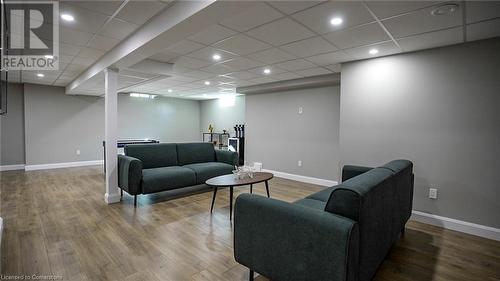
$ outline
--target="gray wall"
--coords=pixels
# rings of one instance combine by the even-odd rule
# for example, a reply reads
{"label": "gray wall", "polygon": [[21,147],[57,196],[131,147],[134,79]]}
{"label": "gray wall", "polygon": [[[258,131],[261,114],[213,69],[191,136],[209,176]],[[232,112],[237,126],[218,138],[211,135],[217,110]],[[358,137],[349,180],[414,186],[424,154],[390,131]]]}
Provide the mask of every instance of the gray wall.
{"label": "gray wall", "polygon": [[[246,99],[246,160],[252,162],[262,162],[265,169],[330,180],[338,180],[339,148],[338,144],[339,136],[339,120],[340,90],[338,85],[329,87],[315,88],[262,94],[248,95]],[[298,107],[303,107],[303,114],[298,113]],[[302,167],[298,167],[298,160],[302,160]]]}
{"label": "gray wall", "polygon": [[[500,39],[495,39],[369,60],[342,64],[340,134],[341,164],[379,165],[396,158],[405,158],[414,161],[415,183],[414,209],[439,215],[499,228],[500,198],[500,54]],[[439,188],[439,200],[428,199],[428,187]]]}
{"label": "gray wall", "polygon": [[7,114],[1,116],[0,118],[2,123],[1,130],[1,142],[0,146],[1,152],[1,157],[0,165],[10,165],[23,164],[25,163],[24,144],[24,105],[23,88],[22,84],[13,84],[9,83],[7,92],[8,96],[8,103]]}
{"label": "gray wall", "polygon": [[230,106],[227,105],[219,99],[202,101],[200,103],[200,125],[201,133],[208,131],[209,124],[213,124],[215,132],[220,132],[224,129],[231,133],[231,137],[235,135],[233,127],[237,124],[245,124],[245,96],[237,96],[234,101],[235,101],[234,105]]}
{"label": "gray wall", "polygon": [[[63,87],[57,87],[25,84],[25,119],[26,141],[26,165],[96,160],[102,159],[102,141],[104,137],[104,99],[98,97],[65,95]],[[133,98],[126,95],[119,95],[118,116],[119,138],[153,138],[165,142],[176,142],[195,141],[199,140],[199,121],[199,101],[182,100],[162,97],[152,100]],[[82,154],[75,154],[78,148]]]}

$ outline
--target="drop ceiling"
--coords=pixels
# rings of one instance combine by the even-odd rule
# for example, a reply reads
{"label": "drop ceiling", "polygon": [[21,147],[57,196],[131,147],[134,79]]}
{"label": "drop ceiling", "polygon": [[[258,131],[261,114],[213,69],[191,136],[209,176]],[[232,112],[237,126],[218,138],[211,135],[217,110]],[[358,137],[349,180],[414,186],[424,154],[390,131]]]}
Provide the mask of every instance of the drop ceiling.
{"label": "drop ceiling", "polygon": [[[217,23],[192,34],[165,49],[160,48],[150,59],[174,64],[171,77],[148,74],[127,70],[120,71],[119,87],[129,91],[192,99],[210,99],[225,95],[235,94],[235,88],[245,86],[339,72],[341,63],[349,61],[418,50],[500,36],[500,2],[445,2],[458,5],[458,9],[450,14],[435,16],[430,12],[444,2],[415,1],[278,1],[274,2],[254,2],[250,8],[238,14],[226,16]],[[81,1],[61,2],[61,10],[75,14],[75,22],[70,24],[61,21],[61,67],[59,71],[46,71],[43,78],[36,77],[36,72],[25,71],[11,74],[12,78],[22,82],[66,86],[88,67],[158,12],[168,8],[171,3],[163,1],[101,1],[97,2]],[[79,87],[78,94],[102,95],[104,87],[102,73],[88,80]],[[330,24],[331,17],[342,17],[343,23],[337,26]],[[212,57],[216,53],[222,58],[216,62]],[[373,49],[379,50],[375,56],[368,52]],[[264,74],[264,69],[270,69],[270,74]]]}

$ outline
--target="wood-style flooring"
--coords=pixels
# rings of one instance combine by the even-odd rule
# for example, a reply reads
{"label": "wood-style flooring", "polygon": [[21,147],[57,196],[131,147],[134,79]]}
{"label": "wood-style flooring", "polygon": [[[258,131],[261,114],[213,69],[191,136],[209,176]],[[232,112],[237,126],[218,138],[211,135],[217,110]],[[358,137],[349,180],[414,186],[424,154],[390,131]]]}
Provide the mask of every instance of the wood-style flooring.
{"label": "wood-style flooring", "polygon": [[[189,194],[159,194],[139,197],[137,209],[133,207],[133,198],[125,194],[122,203],[110,205],[104,203],[104,179],[101,166],[26,172],[22,171],[0,172],[1,209],[0,214],[4,219],[5,228],[1,253],[1,272],[4,277],[16,275],[61,276],[63,280],[145,280],[149,281],[164,280],[176,281],[187,280],[248,280],[248,270],[234,261],[232,246],[232,225],[229,219],[228,189],[218,191],[214,214],[209,214],[212,192],[193,191]],[[470,280],[487,281],[500,280],[500,243],[411,221],[407,226],[406,234],[394,247],[378,271],[375,280],[393,281],[426,280]],[[271,197],[292,202],[322,188],[317,186],[276,178],[270,182]],[[264,185],[258,185],[253,187],[256,193],[265,194]],[[235,196],[242,192],[249,192],[247,187],[235,188]],[[260,276],[256,280],[268,280]]]}

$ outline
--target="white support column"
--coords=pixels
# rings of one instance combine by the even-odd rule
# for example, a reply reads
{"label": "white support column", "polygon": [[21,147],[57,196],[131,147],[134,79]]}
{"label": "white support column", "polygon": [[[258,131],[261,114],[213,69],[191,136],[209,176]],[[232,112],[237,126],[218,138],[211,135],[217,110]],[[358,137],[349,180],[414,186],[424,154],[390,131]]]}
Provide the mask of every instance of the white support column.
{"label": "white support column", "polygon": [[104,70],[105,76],[105,130],[106,172],[106,191],[104,199],[107,204],[115,203],[120,201],[120,195],[118,187],[118,176],[117,145],[117,133],[118,129],[117,118],[117,110],[118,96],[117,92],[118,76],[118,70],[108,68]]}

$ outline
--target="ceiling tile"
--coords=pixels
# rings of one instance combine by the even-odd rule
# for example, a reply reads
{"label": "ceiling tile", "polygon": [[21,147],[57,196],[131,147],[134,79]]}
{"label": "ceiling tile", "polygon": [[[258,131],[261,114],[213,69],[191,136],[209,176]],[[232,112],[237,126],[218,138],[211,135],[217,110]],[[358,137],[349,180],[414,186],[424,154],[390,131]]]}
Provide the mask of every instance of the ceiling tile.
{"label": "ceiling tile", "polygon": [[96,35],[88,44],[87,46],[96,49],[107,51],[111,49],[119,43],[119,40],[99,35]]}
{"label": "ceiling tile", "polygon": [[331,42],[338,47],[342,49],[350,48],[368,44],[370,44],[390,40],[390,38],[387,34],[378,23],[371,23],[373,24],[364,25],[350,29],[346,29],[337,31],[324,35],[324,38]]}
{"label": "ceiling tile", "polygon": [[110,16],[117,10],[122,3],[122,1],[104,1],[100,0],[102,1],[72,1],[71,4],[72,5],[87,9],[88,10],[102,14]]}
{"label": "ceiling tile", "polygon": [[229,73],[233,70],[232,69],[222,64],[215,64],[210,66],[202,68],[200,70],[211,73],[216,74],[222,74]]}
{"label": "ceiling tile", "polygon": [[76,46],[85,46],[88,41],[92,38],[92,34],[90,33],[81,31],[60,26],[60,42]]}
{"label": "ceiling tile", "polygon": [[472,23],[476,22],[500,17],[500,1],[466,1],[466,23]]}
{"label": "ceiling tile", "polygon": [[80,51],[81,47],[63,43],[60,43],[59,46],[59,53],[61,54],[74,56],[75,55]]}
{"label": "ceiling tile", "polygon": [[[375,20],[369,13],[363,5],[362,2],[354,1],[346,1],[342,2],[327,2],[313,7],[304,11],[292,15],[292,17],[296,19],[315,31],[321,34],[370,22]],[[339,17],[343,19],[343,23],[337,27],[330,24],[330,19],[334,17]]]}
{"label": "ceiling tile", "polygon": [[495,37],[500,36],[500,18],[496,19],[483,22],[467,25],[467,41],[477,40]]}
{"label": "ceiling tile", "polygon": [[442,46],[460,43],[463,42],[463,27],[458,27],[445,30],[437,31],[414,36],[406,37],[398,40],[398,42],[404,51],[412,51]]}
{"label": "ceiling tile", "polygon": [[229,37],[238,33],[234,31],[224,27],[220,25],[213,25],[187,38],[190,40],[204,44],[209,45]]}
{"label": "ceiling tile", "polygon": [[256,4],[250,8],[241,13],[239,13],[232,17],[221,22],[220,23],[225,26],[238,31],[243,32],[260,25],[274,20],[279,18],[283,16],[283,15],[271,7],[267,5],[263,2],[255,2]]}
{"label": "ceiling tile", "polygon": [[118,19],[114,18],[106,24],[101,30],[99,34],[108,37],[120,40],[122,40],[128,36],[138,28],[140,26],[133,23],[131,23]]}
{"label": "ceiling tile", "polygon": [[164,50],[176,53],[183,55],[187,54],[196,50],[198,50],[204,47],[204,45],[194,42],[187,40],[183,40],[179,42],[178,42]]}
{"label": "ceiling tile", "polygon": [[128,69],[120,69],[120,70],[119,74],[123,76],[129,76],[136,77],[144,79],[150,79],[154,77],[159,76],[155,74],[145,73]]}
{"label": "ceiling tile", "polygon": [[88,67],[89,66],[96,61],[94,60],[96,59],[82,58],[78,57],[74,57],[71,63],[71,65],[76,65]]}
{"label": "ceiling tile", "polygon": [[337,48],[327,41],[319,36],[307,39],[282,46],[281,48],[288,52],[293,54],[299,57],[304,57],[311,56],[319,54],[326,53],[338,50]]}
{"label": "ceiling tile", "polygon": [[462,24],[462,15],[461,8],[450,14],[439,16],[435,16],[431,14],[432,8],[428,8],[409,14],[388,19],[382,22],[393,36],[397,38],[418,34],[458,26]]}
{"label": "ceiling tile", "polygon": [[327,68],[331,71],[334,72],[341,72],[341,64],[337,64],[333,65],[325,66]]}
{"label": "ceiling tile", "polygon": [[116,17],[135,24],[142,25],[153,16],[159,12],[166,7],[166,4],[156,1],[129,1],[120,11]]}
{"label": "ceiling tile", "polygon": [[151,59],[163,62],[169,62],[178,57],[182,55],[180,54],[169,51],[163,51],[163,52],[156,54],[150,57],[150,59]]}
{"label": "ceiling tile", "polygon": [[306,77],[328,74],[332,72],[322,67],[317,67],[315,68],[308,69],[296,71],[295,73],[304,77]]}
{"label": "ceiling tile", "polygon": [[235,77],[233,78],[245,80],[252,79],[258,77],[260,77],[260,75],[251,72],[245,71],[241,71],[237,72],[233,72],[228,75],[231,77]]}
{"label": "ceiling tile", "polygon": [[340,51],[335,51],[337,52],[333,52],[325,54],[318,55],[310,57],[306,59],[318,65],[324,66],[334,64],[347,61],[351,59],[352,58],[345,53],[346,52]]}
{"label": "ceiling tile", "polygon": [[204,79],[212,77],[216,76],[215,75],[211,73],[202,71],[195,70],[197,71],[188,72],[184,74],[186,76],[200,79]]}
{"label": "ceiling tile", "polygon": [[269,49],[248,55],[246,56],[248,57],[255,60],[265,63],[270,64],[272,64],[284,61],[295,59],[296,57],[292,55],[277,48],[271,48],[273,49]]}
{"label": "ceiling tile", "polygon": [[264,65],[263,63],[257,61],[242,57],[240,57],[224,62],[223,65],[227,66],[231,71],[235,71],[246,70],[252,68],[258,67]]}
{"label": "ceiling tile", "polygon": [[443,1],[365,1],[368,6],[375,14],[379,19],[383,19],[388,17],[393,16],[423,8],[436,4]]}
{"label": "ceiling tile", "polygon": [[187,56],[207,61],[208,61],[212,63],[216,63],[217,61],[214,61],[212,57],[213,55],[217,54],[222,57],[219,61],[225,61],[232,58],[238,56],[234,54],[229,52],[212,47],[206,47],[191,53]]}
{"label": "ceiling tile", "polygon": [[171,61],[172,62],[177,66],[185,67],[191,69],[199,69],[199,68],[207,66],[214,63],[204,60],[200,60],[198,59],[185,56],[183,56]]}
{"label": "ceiling tile", "polygon": [[276,64],[277,67],[290,71],[294,71],[304,69],[316,67],[316,65],[306,60],[302,59],[296,59],[298,60],[294,60]]}
{"label": "ceiling tile", "polygon": [[251,36],[258,39],[271,44],[277,46],[285,44],[303,39],[314,36],[315,34],[306,28],[292,20],[288,18],[284,18],[279,20],[272,22],[251,30],[246,33]]}
{"label": "ceiling tile", "polygon": [[[359,47],[351,49],[345,50],[346,54],[347,53],[351,56],[356,59],[361,59],[377,57],[393,54],[401,52],[400,51],[400,49],[391,41],[375,44],[368,46]],[[374,55],[369,54],[370,49],[378,49],[378,54]]]}
{"label": "ceiling tile", "polygon": [[245,55],[265,49],[269,48],[272,46],[254,39],[242,34],[240,34],[235,36],[228,38],[215,44],[214,46],[221,49],[234,53],[241,55]]}
{"label": "ceiling tile", "polygon": [[74,21],[70,22],[61,20],[59,22],[60,27],[65,27],[75,29],[86,32],[93,33],[97,32],[103,25],[107,19],[106,15],[101,14],[70,4],[70,2],[59,2],[60,15],[65,13],[70,14],[74,17]]}
{"label": "ceiling tile", "polygon": [[318,4],[325,1],[270,1],[272,2],[268,2],[268,3],[282,12],[286,14],[292,14],[299,11],[303,10]]}

